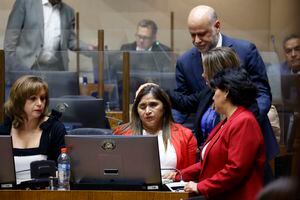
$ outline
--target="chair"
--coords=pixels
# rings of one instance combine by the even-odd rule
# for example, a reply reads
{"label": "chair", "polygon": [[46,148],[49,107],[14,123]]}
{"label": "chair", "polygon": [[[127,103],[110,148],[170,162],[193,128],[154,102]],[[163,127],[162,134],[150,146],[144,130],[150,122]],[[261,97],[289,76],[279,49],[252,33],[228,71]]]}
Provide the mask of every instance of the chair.
{"label": "chair", "polygon": [[48,83],[49,89],[49,95],[51,98],[58,97],[65,95],[79,95],[79,85],[78,74],[77,72],[67,71],[8,71],[6,77],[6,86],[8,91],[9,89],[14,82],[19,78],[24,75],[33,75],[38,76],[42,78]]}
{"label": "chair", "polygon": [[78,129],[73,129],[67,132],[69,136],[70,135],[112,135],[112,130],[110,129],[94,128],[76,128]]}

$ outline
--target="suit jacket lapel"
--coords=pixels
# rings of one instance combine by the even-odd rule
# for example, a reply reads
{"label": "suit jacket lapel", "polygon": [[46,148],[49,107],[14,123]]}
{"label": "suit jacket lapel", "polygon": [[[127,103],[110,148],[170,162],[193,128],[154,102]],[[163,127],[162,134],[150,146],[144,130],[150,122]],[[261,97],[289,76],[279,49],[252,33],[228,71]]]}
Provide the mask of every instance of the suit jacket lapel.
{"label": "suit jacket lapel", "polygon": [[203,71],[202,60],[201,53],[194,47],[193,49],[191,61],[191,66],[187,66],[192,68],[192,75],[194,76],[194,80],[196,80],[195,84],[196,84],[201,88],[203,87],[201,83],[203,83],[202,76]]}
{"label": "suit jacket lapel", "polygon": [[230,47],[230,49],[233,45],[233,44],[229,37],[225,35],[222,34],[222,46],[225,47]]}
{"label": "suit jacket lapel", "polygon": [[[201,176],[204,170],[203,169],[204,169],[207,162],[207,156],[214,145],[218,140],[220,137],[224,129],[221,127],[224,125],[225,121],[223,121],[217,125],[215,129],[213,129],[213,130],[210,134],[210,135],[207,140],[205,144],[205,145],[209,142],[210,142],[206,149],[204,156],[202,160],[202,171],[201,169],[200,176]],[[200,156],[201,158],[201,153]]]}
{"label": "suit jacket lapel", "polygon": [[65,32],[68,31],[66,27],[66,12],[68,11],[66,11],[64,6],[62,2],[60,5],[60,15],[61,31],[61,37],[60,44],[61,42],[61,47],[64,45],[62,44],[65,38]]}

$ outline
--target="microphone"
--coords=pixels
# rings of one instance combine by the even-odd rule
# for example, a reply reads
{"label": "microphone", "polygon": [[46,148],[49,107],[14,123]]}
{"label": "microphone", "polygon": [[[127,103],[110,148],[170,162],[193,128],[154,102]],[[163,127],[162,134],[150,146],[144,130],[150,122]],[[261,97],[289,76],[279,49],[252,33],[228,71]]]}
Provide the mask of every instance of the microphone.
{"label": "microphone", "polygon": [[180,170],[176,168],[170,168],[172,167],[168,168],[161,168],[162,171],[166,170],[171,171],[175,171],[179,174],[180,178],[180,182],[183,182],[183,179],[182,174]]}
{"label": "microphone", "polygon": [[156,41],[155,43],[158,47],[163,53],[166,57],[169,62],[171,63],[172,61],[169,55],[167,54],[165,49],[163,49],[159,41]]}

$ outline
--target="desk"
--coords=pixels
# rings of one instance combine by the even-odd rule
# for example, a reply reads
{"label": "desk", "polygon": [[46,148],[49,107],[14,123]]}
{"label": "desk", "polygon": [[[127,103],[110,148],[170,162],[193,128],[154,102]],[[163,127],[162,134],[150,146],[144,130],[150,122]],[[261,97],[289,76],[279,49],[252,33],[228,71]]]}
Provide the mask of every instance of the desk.
{"label": "desk", "polygon": [[30,191],[22,190],[0,190],[0,199],[3,200],[103,200],[147,200],[177,200],[189,198],[191,196],[187,193],[179,193],[151,191],[93,191],[84,190],[62,191],[56,191],[34,190]]}

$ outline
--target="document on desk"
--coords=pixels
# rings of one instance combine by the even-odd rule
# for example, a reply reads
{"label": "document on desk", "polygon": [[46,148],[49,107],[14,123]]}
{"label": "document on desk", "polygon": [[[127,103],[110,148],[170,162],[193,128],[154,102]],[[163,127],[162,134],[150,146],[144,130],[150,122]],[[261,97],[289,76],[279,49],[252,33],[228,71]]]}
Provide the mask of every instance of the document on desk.
{"label": "document on desk", "polygon": [[173,182],[165,184],[169,189],[171,192],[184,192],[184,187],[187,183],[188,182],[181,181],[179,182]]}

